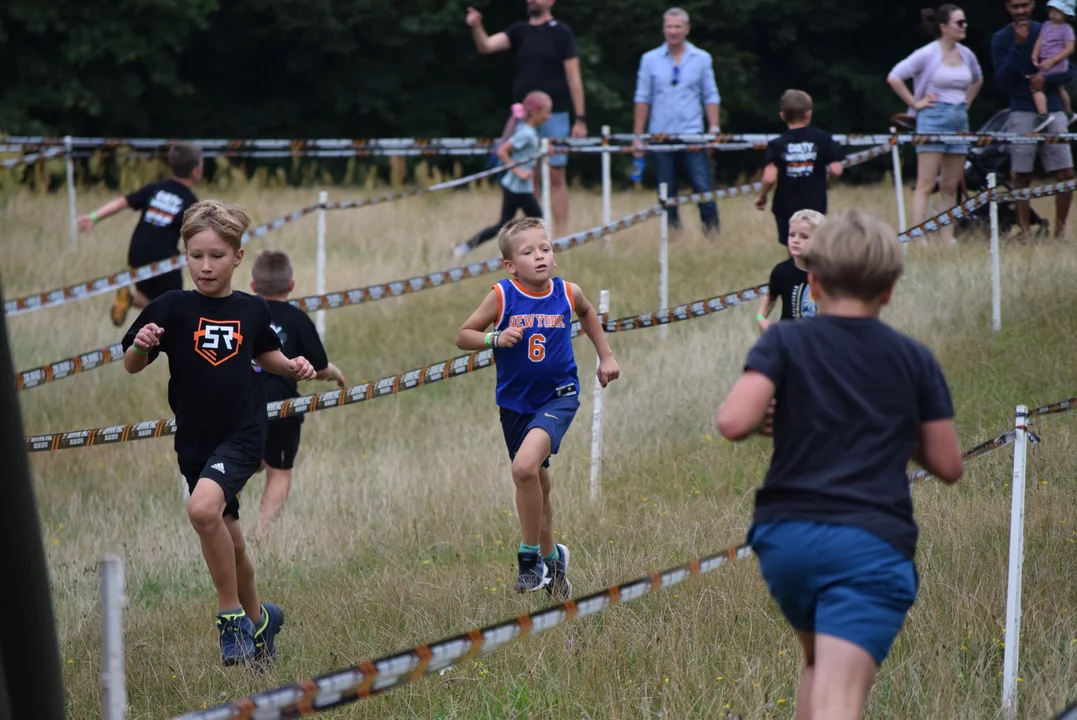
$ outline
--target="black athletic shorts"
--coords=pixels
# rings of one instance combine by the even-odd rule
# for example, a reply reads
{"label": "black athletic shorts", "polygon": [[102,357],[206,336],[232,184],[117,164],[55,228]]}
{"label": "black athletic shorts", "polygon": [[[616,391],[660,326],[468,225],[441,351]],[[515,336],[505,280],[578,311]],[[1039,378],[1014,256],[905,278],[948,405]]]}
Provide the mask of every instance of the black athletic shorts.
{"label": "black athletic shorts", "polygon": [[135,288],[150,301],[151,301],[171,290],[183,290],[183,270],[176,270],[165,274],[135,283]]}
{"label": "black athletic shorts", "polygon": [[262,460],[257,454],[250,451],[247,445],[227,441],[215,449],[209,459],[179,459],[180,470],[187,482],[189,490],[192,494],[201,478],[206,478],[218,484],[224,492],[226,503],[223,515],[239,519],[239,497],[248,480],[260,469]]}
{"label": "black athletic shorts", "polygon": [[275,469],[289,470],[293,468],[300,442],[302,425],[297,422],[291,422],[288,418],[269,422],[269,426],[264,456],[265,463],[269,467]]}

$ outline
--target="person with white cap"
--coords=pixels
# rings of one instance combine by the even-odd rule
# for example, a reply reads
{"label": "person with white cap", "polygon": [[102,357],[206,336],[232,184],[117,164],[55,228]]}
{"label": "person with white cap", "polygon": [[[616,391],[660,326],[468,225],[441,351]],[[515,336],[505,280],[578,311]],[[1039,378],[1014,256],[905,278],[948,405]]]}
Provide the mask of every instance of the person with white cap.
{"label": "person with white cap", "polygon": [[[1048,0],[1047,5],[1049,22],[1044,24],[1032,50],[1033,63],[1043,76],[1047,76],[1065,73],[1069,66],[1068,58],[1073,54],[1077,37],[1069,22],[1075,14],[1075,0]],[[1037,132],[1050,124],[1050,117],[1047,111],[1047,94],[1041,90],[1031,92],[1037,114],[1035,131]],[[1064,87],[1059,86],[1058,93],[1063,112],[1070,123],[1074,119],[1068,93]]]}

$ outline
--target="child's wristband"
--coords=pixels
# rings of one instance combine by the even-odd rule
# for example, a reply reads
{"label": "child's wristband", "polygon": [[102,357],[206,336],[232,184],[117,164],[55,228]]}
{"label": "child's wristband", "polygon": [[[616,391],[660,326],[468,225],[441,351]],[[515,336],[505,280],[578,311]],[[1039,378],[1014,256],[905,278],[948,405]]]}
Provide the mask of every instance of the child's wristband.
{"label": "child's wristband", "polygon": [[143,355],[147,355],[149,354],[149,350],[144,350],[140,349],[137,345],[132,344],[132,348],[134,349],[136,353]]}
{"label": "child's wristband", "polygon": [[757,314],[756,318],[756,321],[761,321],[766,320],[766,317],[762,314]]}
{"label": "child's wristband", "polygon": [[96,212],[91,212],[89,215],[90,218],[95,225],[99,222],[99,218]]}
{"label": "child's wristband", "polygon": [[487,333],[484,337],[484,345],[488,348],[492,348],[492,341],[494,333]]}

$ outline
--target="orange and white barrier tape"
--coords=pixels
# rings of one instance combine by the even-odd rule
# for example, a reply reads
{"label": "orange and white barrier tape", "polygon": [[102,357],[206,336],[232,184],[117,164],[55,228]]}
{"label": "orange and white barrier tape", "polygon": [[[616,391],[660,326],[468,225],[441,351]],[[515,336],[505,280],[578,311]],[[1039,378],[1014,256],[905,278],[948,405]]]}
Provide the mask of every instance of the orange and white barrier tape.
{"label": "orange and white barrier tape", "polygon": [[121,343],[117,343],[104,348],[97,349],[39,367],[19,372],[16,376],[17,389],[21,391],[43,385],[58,380],[70,377],[83,372],[100,367],[122,358],[123,352]]}

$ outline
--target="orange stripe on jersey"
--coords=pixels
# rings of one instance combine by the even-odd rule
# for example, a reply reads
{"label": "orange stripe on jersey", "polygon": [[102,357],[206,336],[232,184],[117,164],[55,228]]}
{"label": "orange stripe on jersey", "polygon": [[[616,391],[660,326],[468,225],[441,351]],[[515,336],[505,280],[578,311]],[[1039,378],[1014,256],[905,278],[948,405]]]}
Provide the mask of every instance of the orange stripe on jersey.
{"label": "orange stripe on jersey", "polygon": [[552,294],[553,286],[553,282],[551,279],[546,289],[540,292],[531,291],[522,286],[516,278],[511,278],[511,281],[518,291],[529,297],[536,298],[544,298],[548,297]]}
{"label": "orange stripe on jersey", "polygon": [[575,302],[570,283],[566,279],[562,278],[567,299],[569,304],[570,310],[573,313],[575,313]]}
{"label": "orange stripe on jersey", "polygon": [[493,289],[497,297],[498,310],[497,315],[497,319],[495,322],[495,328],[499,325],[504,315],[505,301],[502,288],[500,284],[494,284]]}

